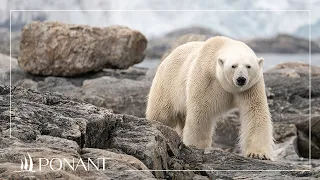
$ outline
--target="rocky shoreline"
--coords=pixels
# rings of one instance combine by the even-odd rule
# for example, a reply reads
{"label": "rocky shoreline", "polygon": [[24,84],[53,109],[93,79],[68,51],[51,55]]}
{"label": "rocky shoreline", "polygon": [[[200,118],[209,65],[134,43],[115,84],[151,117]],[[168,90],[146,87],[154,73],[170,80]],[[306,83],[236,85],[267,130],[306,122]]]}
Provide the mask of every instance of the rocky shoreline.
{"label": "rocky shoreline", "polygon": [[[73,50],[68,53],[55,49],[51,41],[55,36],[42,33],[38,41],[44,43],[47,51],[39,51],[27,54],[29,38],[35,31],[22,34],[23,53],[17,58],[11,58],[11,79],[10,76],[10,57],[0,53],[0,179],[157,179],[244,179],[248,178],[261,179],[320,179],[320,86],[320,67],[311,66],[311,76],[309,80],[309,65],[300,63],[283,63],[264,73],[268,102],[274,124],[274,137],[277,145],[275,161],[264,161],[242,157],[239,153],[237,141],[240,122],[237,110],[221,118],[213,141],[215,149],[204,151],[184,146],[180,138],[174,130],[157,122],[145,120],[146,97],[156,70],[132,66],[138,62],[132,57],[143,58],[146,40],[142,40],[139,32],[125,28],[125,35],[118,33],[110,35],[111,43],[108,47],[116,47],[120,53],[127,48],[137,49],[122,56],[111,50],[107,57],[115,58],[111,61],[119,64],[128,63],[124,68],[111,66],[107,59],[100,58],[102,64],[90,71],[85,71],[87,65],[75,71],[58,56],[47,58],[53,52],[63,52],[65,57],[73,56]],[[37,171],[41,157],[49,158],[59,158],[74,161],[93,159],[95,164],[100,157],[106,157],[104,165],[100,164],[97,170],[88,171],[82,166],[77,170],[67,169],[53,172],[48,166],[44,166],[42,171]],[[63,66],[68,74],[55,74],[35,73],[38,62],[43,64],[57,61],[61,61],[57,67]],[[207,38],[202,32],[208,35],[215,33],[198,29],[200,34],[183,36],[172,44],[167,52],[182,43]],[[21,161],[28,153],[33,159],[35,172],[21,171]],[[66,37],[74,32],[74,26],[68,26],[53,24],[56,28],[62,28]],[[89,31],[94,34],[99,30],[94,30],[90,27],[77,27],[75,32]],[[309,119],[311,124],[311,167],[309,163]],[[95,58],[89,57],[81,62],[91,66]],[[47,28],[48,24],[32,24],[33,28]],[[123,27],[118,27],[110,31],[122,32]],[[55,160],[52,166],[59,167],[59,161]],[[128,42],[138,42],[134,40],[142,41],[142,45]],[[87,46],[79,44],[77,50]],[[31,60],[33,65],[25,68]],[[10,93],[12,108],[10,113]],[[70,62],[78,63],[77,58]],[[11,115],[11,131],[9,124]],[[59,47],[62,41],[55,45]],[[110,27],[105,33],[109,34]],[[10,92],[10,78],[12,87]],[[168,53],[162,52],[162,56]]]}
{"label": "rocky shoreline", "polygon": [[[110,110],[102,108],[71,98],[54,93],[34,91],[15,86],[12,90],[12,131],[13,139],[8,137],[9,133],[8,124],[1,122],[1,151],[6,155],[1,157],[0,162],[1,171],[0,178],[24,178],[76,178],[89,179],[93,178],[150,179],[158,178],[175,179],[234,179],[242,177],[251,177],[268,179],[281,178],[296,178],[315,179],[320,176],[319,171],[287,171],[291,170],[308,170],[308,168],[282,163],[257,160],[244,157],[218,149],[213,149],[206,152],[183,146],[179,137],[172,129],[157,122],[151,122],[145,119],[123,114],[115,114]],[[39,164],[36,159],[42,157],[57,157],[82,159],[104,157],[109,159],[106,163],[106,171],[86,171],[80,168],[76,171],[66,170],[52,173],[49,169],[39,172],[12,172],[20,169],[20,157],[28,153],[34,160],[34,164]],[[1,113],[2,121],[9,121],[9,106],[8,102],[10,90],[7,86],[0,86],[1,98]],[[231,170],[248,170],[248,172],[235,171],[231,172],[209,170]],[[195,171],[165,171],[167,170],[197,170]],[[150,169],[162,171],[141,171]],[[264,172],[263,170],[276,170],[271,172]],[[249,171],[251,170],[260,170],[262,171]]]}
{"label": "rocky shoreline", "polygon": [[[259,169],[302,169],[309,169],[308,163],[308,140],[309,104],[308,67],[304,64],[283,64],[265,73],[266,90],[274,124],[274,135],[277,146],[277,162],[267,162],[244,158],[238,155],[237,141],[239,122],[237,111],[222,118],[218,126],[217,133],[214,139],[215,146],[224,150],[214,149],[212,153],[199,155],[198,150],[187,148],[194,155],[206,162],[198,162],[197,165],[188,163],[196,157],[180,161],[178,166],[174,161],[172,166],[162,163],[170,161],[166,159],[161,159],[156,164],[154,155],[161,157],[160,152],[154,152],[155,149],[169,153],[164,158],[170,155],[177,159],[182,158],[175,154],[181,151],[181,140],[173,130],[155,122],[151,123],[143,118],[145,109],[145,99],[151,84],[155,70],[131,67],[127,70],[119,70],[105,69],[101,72],[89,75],[71,78],[55,77],[41,77],[25,73],[13,65],[12,78],[12,84],[16,85],[12,91],[13,96],[12,103],[13,111],[12,132],[15,139],[8,139],[9,101],[8,103],[9,87],[1,86],[1,118],[3,122],[1,133],[6,146],[2,146],[5,151],[6,157],[21,157],[27,152],[33,157],[45,156],[46,152],[38,154],[28,149],[14,155],[6,154],[16,149],[22,149],[12,145],[17,143],[24,147],[31,147],[42,138],[44,142],[36,147],[41,148],[48,146],[46,138],[58,138],[54,142],[65,144],[75,144],[79,158],[83,150],[92,153],[90,148],[94,148],[95,153],[102,154],[119,153],[111,155],[118,156],[124,154],[136,159],[149,169],[218,169],[250,169],[249,167]],[[203,175],[212,178],[234,178],[238,176],[246,176],[269,177],[269,179],[276,177],[292,177],[302,176],[318,178],[320,160],[313,159],[312,167],[315,171],[292,175],[279,172],[275,173],[247,172],[243,173],[209,172],[150,172],[148,177],[164,178],[183,177],[182,179],[189,179]],[[320,120],[320,88],[313,85],[311,89],[312,99],[312,152],[313,158],[319,158],[319,140],[318,136]],[[1,177],[14,177],[10,172],[11,168],[19,167],[20,159],[4,159],[0,162],[12,163]],[[313,67],[311,83],[315,85],[320,83],[319,68]],[[138,172],[134,177],[146,178],[144,173]],[[175,150],[163,149],[164,147],[173,149],[172,144],[162,144],[174,141]],[[61,156],[70,155],[68,148]],[[120,178],[122,175],[113,174],[112,176]],[[159,128],[164,131],[157,135]],[[220,160],[222,164],[217,164]]]}

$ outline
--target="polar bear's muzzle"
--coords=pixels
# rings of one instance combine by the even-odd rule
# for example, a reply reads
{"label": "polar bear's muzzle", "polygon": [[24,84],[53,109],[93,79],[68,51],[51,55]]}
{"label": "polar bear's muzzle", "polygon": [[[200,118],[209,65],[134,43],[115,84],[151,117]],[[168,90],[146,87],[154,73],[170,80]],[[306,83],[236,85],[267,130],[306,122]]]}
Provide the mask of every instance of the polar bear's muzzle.
{"label": "polar bear's muzzle", "polygon": [[236,85],[241,86],[242,86],[246,85],[247,79],[244,77],[238,77],[236,80]]}
{"label": "polar bear's muzzle", "polygon": [[235,73],[233,78],[233,82],[236,86],[241,87],[246,86],[249,82],[249,78],[248,73],[243,67],[239,67]]}

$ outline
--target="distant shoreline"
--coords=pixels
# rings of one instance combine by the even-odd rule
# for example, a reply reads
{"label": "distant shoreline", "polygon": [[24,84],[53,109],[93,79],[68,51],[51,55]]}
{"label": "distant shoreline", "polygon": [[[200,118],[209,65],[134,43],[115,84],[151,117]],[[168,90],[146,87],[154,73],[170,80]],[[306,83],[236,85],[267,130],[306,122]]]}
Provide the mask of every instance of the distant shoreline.
{"label": "distant shoreline", "polygon": [[[281,63],[288,62],[298,62],[305,63],[309,64],[309,54],[307,53],[294,54],[286,53],[256,53],[258,57],[263,57],[265,60],[264,69],[265,71],[270,69]],[[160,58],[146,58],[140,63],[135,65],[136,67],[149,68],[156,68],[160,63]],[[313,66],[320,66],[320,53],[314,53],[316,54],[311,54],[311,62]]]}

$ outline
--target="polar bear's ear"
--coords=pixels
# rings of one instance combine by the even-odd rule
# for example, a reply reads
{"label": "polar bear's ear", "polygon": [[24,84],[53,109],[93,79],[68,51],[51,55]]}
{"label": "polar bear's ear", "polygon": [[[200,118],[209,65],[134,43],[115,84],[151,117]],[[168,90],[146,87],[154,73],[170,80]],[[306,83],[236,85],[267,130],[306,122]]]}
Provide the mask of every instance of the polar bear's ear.
{"label": "polar bear's ear", "polygon": [[224,62],[225,62],[225,58],[223,57],[219,57],[218,60],[219,65],[222,66],[223,66]]}
{"label": "polar bear's ear", "polygon": [[264,60],[261,56],[259,59],[258,57],[258,63],[260,67],[262,67],[264,62]]}

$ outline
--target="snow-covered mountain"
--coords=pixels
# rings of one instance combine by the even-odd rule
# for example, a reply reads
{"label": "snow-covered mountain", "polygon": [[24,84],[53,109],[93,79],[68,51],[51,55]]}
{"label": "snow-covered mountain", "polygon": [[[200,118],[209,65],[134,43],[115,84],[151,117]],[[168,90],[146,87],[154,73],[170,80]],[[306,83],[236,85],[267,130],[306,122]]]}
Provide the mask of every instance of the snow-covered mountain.
{"label": "snow-covered mountain", "polygon": [[[85,24],[96,26],[105,26],[114,24],[127,26],[140,31],[149,37],[160,35],[176,29],[191,26],[201,26],[208,27],[222,34],[238,38],[250,38],[271,36],[280,33],[296,34],[300,36],[308,37],[308,32],[309,22],[319,27],[320,15],[320,0],[312,0],[308,1],[298,0],[240,0],[236,1],[230,0],[139,0],[59,0],[0,0],[0,27],[4,27],[8,28],[10,20],[10,15],[9,10],[114,10],[133,10],[131,11],[40,11],[22,12],[12,11],[12,29],[19,29],[25,24],[35,20],[52,20],[70,23]],[[174,10],[229,10],[227,11],[172,11]],[[308,11],[277,11],[280,10],[307,10],[312,9],[310,20]],[[232,11],[230,10],[269,10],[267,11]],[[133,11],[135,10],[158,10],[156,11]],[[320,35],[318,34],[313,38],[318,38]],[[172,10],[170,11],[160,11],[162,10]]]}

